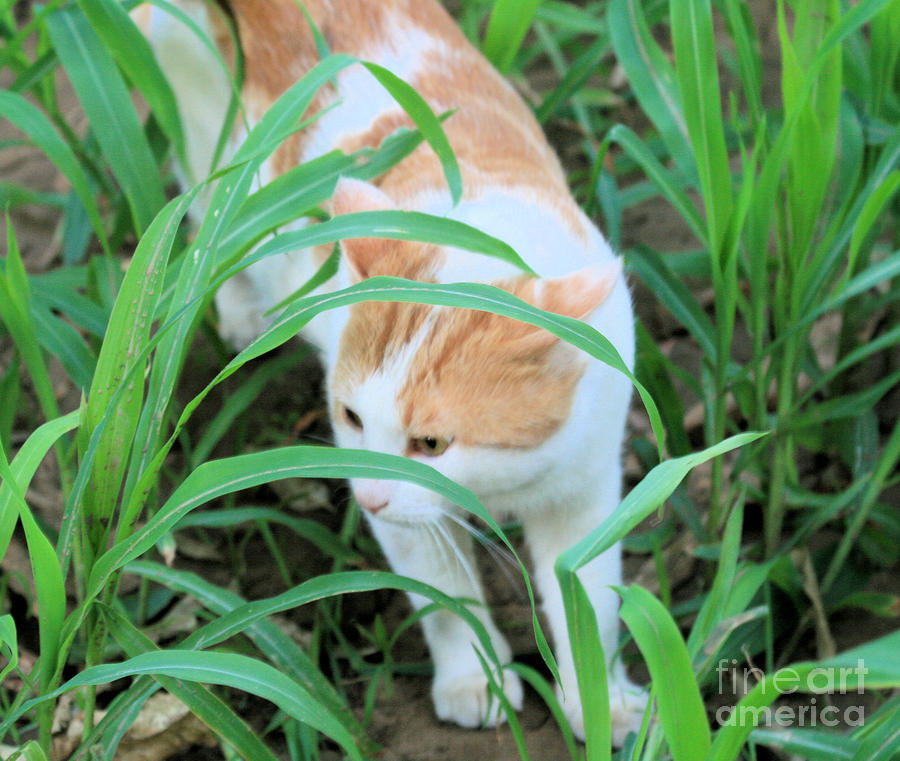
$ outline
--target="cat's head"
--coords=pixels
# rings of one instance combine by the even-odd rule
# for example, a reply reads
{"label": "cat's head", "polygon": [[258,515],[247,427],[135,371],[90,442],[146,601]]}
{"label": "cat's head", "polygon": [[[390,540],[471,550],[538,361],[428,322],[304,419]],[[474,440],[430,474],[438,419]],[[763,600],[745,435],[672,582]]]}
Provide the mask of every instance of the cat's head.
{"label": "cat's head", "polygon": [[[539,475],[546,462],[545,448],[569,420],[576,388],[587,366],[586,356],[543,329],[487,312],[411,303],[367,302],[352,306],[329,370],[329,403],[337,444],[405,456],[427,463],[480,496],[523,488]],[[621,273],[617,264],[606,268],[594,266],[554,280],[522,275],[507,277],[491,283],[540,308],[584,320],[603,304]],[[357,282],[380,274],[427,282],[440,282],[440,269],[448,253],[436,245],[368,238],[345,241],[341,247],[345,281]],[[350,483],[361,507],[382,518],[408,523],[430,520],[449,506],[433,492],[401,481],[354,479]],[[334,214],[396,208],[388,197],[369,183],[342,179],[334,198]]]}

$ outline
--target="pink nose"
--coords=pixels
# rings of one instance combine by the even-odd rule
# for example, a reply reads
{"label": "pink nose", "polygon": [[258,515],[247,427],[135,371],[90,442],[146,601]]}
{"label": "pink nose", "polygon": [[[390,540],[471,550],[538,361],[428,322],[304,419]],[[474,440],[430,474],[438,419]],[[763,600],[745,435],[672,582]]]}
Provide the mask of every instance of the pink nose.
{"label": "pink nose", "polygon": [[360,506],[369,513],[374,515],[387,506],[388,502],[387,500],[382,500],[380,496],[372,495],[356,494],[356,499]]}
{"label": "pink nose", "polygon": [[354,479],[351,484],[355,498],[361,507],[369,513],[374,515],[387,506],[390,501],[391,493],[391,485],[387,482],[375,479]]}

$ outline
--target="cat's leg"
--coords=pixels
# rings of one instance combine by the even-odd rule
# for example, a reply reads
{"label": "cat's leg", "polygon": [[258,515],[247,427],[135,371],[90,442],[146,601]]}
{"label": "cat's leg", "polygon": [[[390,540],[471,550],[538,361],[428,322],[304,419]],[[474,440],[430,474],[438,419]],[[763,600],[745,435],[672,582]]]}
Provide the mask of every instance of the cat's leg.
{"label": "cat's leg", "polygon": [[235,349],[242,350],[263,331],[265,326],[261,312],[257,290],[253,282],[246,272],[239,272],[224,282],[215,295],[215,301],[219,318],[218,332],[222,339]]}
{"label": "cat's leg", "polygon": [[[574,733],[583,741],[585,724],[560,587],[554,571],[554,563],[559,555],[597,527],[618,502],[618,479],[610,479],[605,501],[599,498],[589,507],[566,510],[559,508],[528,513],[523,519],[526,537],[533,560],[533,579],[542,598],[542,605],[550,628],[560,675],[557,694]],[[647,699],[646,694],[628,680],[621,660],[613,657],[617,651],[619,626],[619,598],[610,587],[621,584],[621,547],[617,544],[579,570],[578,575],[595,610],[602,647],[607,660],[613,745],[621,746],[629,732],[638,731]]]}
{"label": "cat's leg", "polygon": [[[394,571],[428,584],[452,597],[476,600],[482,604],[468,606],[486,628],[501,665],[511,662],[511,648],[497,628],[484,604],[484,596],[474,556],[471,539],[462,528],[448,521],[413,526],[399,525],[375,518],[369,523]],[[505,719],[496,699],[489,691],[488,681],[475,650],[481,647],[472,629],[461,617],[442,608],[422,618],[424,635],[435,667],[432,696],[438,718],[466,727],[493,726]],[[494,679],[502,678],[504,694],[516,710],[521,710],[523,695],[521,680],[514,673],[504,671]],[[409,595],[412,605],[418,610],[430,602],[426,597]]]}

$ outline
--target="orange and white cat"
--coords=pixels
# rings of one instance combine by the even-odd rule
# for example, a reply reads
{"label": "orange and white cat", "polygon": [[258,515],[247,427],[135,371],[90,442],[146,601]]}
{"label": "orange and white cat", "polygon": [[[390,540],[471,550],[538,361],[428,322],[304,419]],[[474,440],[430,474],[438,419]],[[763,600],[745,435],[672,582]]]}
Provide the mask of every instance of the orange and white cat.
{"label": "orange and white cat", "polygon": [[[535,579],[555,645],[563,708],[577,735],[584,737],[584,722],[554,562],[559,554],[593,529],[614,510],[620,500],[622,443],[631,388],[626,377],[535,327],[486,313],[416,304],[366,303],[320,315],[303,334],[321,348],[328,378],[328,400],[338,445],[418,458],[474,492],[492,513],[521,519],[529,546]],[[464,198],[453,207],[439,160],[426,143],[372,184],[344,178],[333,197],[333,214],[396,208],[422,211],[466,222],[510,244],[541,278],[530,277],[501,260],[448,247],[373,239],[345,240],[339,272],[323,289],[339,288],[378,274],[432,282],[474,281],[494,284],[541,308],[584,320],[610,339],[628,364],[634,362],[633,318],[629,293],[616,255],[570,196],[563,171],[528,107],[465,38],[436,0],[304,0],[304,5],[332,50],[383,65],[418,90],[436,112],[455,111],[443,124],[463,172]],[[352,489],[393,569],[461,598],[484,599],[461,509],[428,490],[402,481],[353,479]],[[227,78],[213,56],[182,23],[155,7],[144,6],[141,22],[174,88],[186,133],[188,163],[180,170],[187,184],[206,178],[230,94]],[[310,110],[333,106],[309,127],[293,136],[263,167],[261,183],[329,150],[375,146],[410,119],[365,68],[354,64],[316,97]],[[251,122],[319,60],[312,32],[295,0],[229,0],[227,11],[235,19],[246,67],[243,97]],[[467,624],[443,610],[427,615],[422,623],[435,668],[432,696],[438,717],[470,728],[500,721]],[[237,346],[245,345],[264,328],[263,313],[301,286],[318,268],[322,252],[313,250],[262,260],[227,282],[216,296],[222,334]],[[595,608],[605,653],[611,658],[617,651],[618,601],[610,586],[622,583],[618,546],[579,572]],[[619,745],[640,720],[647,697],[627,680],[620,661],[609,668],[614,741]],[[232,43],[219,14],[199,0],[178,0],[177,4],[218,44],[226,60],[233,60]],[[511,649],[484,606],[474,606],[502,660],[509,661]],[[503,687],[513,707],[521,708],[523,693],[519,677],[507,671]],[[245,135],[239,128],[229,145],[232,154]]]}

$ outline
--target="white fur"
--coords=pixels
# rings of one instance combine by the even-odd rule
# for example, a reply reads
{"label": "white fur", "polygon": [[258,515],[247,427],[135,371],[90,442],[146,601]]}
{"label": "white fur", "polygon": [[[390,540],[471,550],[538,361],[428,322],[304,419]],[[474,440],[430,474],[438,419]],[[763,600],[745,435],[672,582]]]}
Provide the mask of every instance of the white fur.
{"label": "white fur", "polygon": [[[445,475],[472,490],[492,514],[520,517],[530,546],[534,578],[546,612],[560,669],[562,705],[577,735],[584,737],[584,723],[559,588],[552,567],[557,556],[599,525],[620,503],[621,452],[631,388],[626,377],[593,359],[579,382],[569,420],[543,444],[529,450],[466,447],[455,442],[441,456],[421,459]],[[352,485],[365,507],[381,507],[369,524],[396,572],[424,581],[454,596],[484,601],[471,543],[458,508],[429,490],[405,482],[353,479]],[[461,220],[508,242],[537,273],[551,278],[615,260],[609,245],[582,214],[583,237],[571,231],[556,211],[541,204],[526,189],[490,187],[453,209],[443,191],[403,200],[405,206]],[[159,22],[152,34],[160,60],[172,79],[188,135],[189,176],[204,177],[229,95],[208,56],[197,52],[198,44],[174,22]],[[432,693],[438,717],[470,727],[504,720],[489,696],[471,629],[457,616],[443,610],[425,617],[422,623],[436,669]],[[407,452],[409,436],[400,419],[397,396],[405,381],[407,366],[431,327],[427,324],[401,354],[359,385],[344,402],[365,422],[359,432],[342,419],[333,421],[338,445],[399,455]],[[217,299],[223,335],[238,346],[248,343],[265,325],[261,314],[304,283],[315,270],[306,251],[261,261],[222,287]],[[366,129],[375,118],[398,108],[369,72],[356,65],[338,74],[340,104],[315,123],[304,161],[332,149],[340,139]],[[618,545],[579,572],[594,606],[607,659],[615,654],[618,635],[618,600],[609,587],[622,582]],[[628,288],[620,275],[609,297],[588,321],[611,341],[630,367],[634,360],[633,318]],[[637,728],[647,697],[627,681],[620,662],[609,668],[614,741],[620,745],[628,731]],[[397,46],[386,44],[366,55],[409,80],[424,54],[440,45],[424,31],[406,26]],[[520,274],[514,266],[493,258],[451,249],[439,277],[442,282],[483,281]],[[313,321],[307,334],[322,347],[327,372],[333,370],[348,311],[336,310]],[[486,627],[502,663],[511,659],[510,647],[482,604],[471,607]],[[513,673],[505,673],[503,691],[516,709],[522,706],[522,684]],[[178,0],[202,26],[205,16],[199,0]],[[328,289],[348,285],[351,277],[344,265]],[[419,608],[427,602],[413,595],[412,604]]]}
{"label": "white fur", "polygon": [[[599,525],[619,505],[621,476],[621,447],[631,387],[625,376],[594,360],[579,383],[569,421],[541,446],[528,450],[451,447],[440,457],[420,459],[474,492],[493,515],[521,518],[533,564],[533,575],[549,624],[562,679],[558,693],[569,721],[578,736],[585,736],[579,694],[560,591],[552,566],[558,555]],[[452,594],[484,601],[470,542],[450,516],[458,515],[458,508],[427,489],[402,481],[352,480],[353,490],[371,504],[388,503],[369,521],[393,568]],[[423,624],[436,669],[434,696],[438,715],[469,727],[468,716],[486,701],[486,682],[474,651],[475,639],[462,622],[447,614],[425,618]],[[358,387],[351,398],[342,400],[364,420],[362,433],[340,420],[334,422],[338,445],[402,455],[407,445],[396,397],[405,380],[406,350],[402,362],[383,368]],[[620,548],[616,546],[578,572],[597,614],[604,652],[611,658],[616,651],[618,635],[618,599],[609,586],[621,584]],[[627,289],[622,278],[593,319],[630,366],[633,361],[632,317]],[[617,746],[639,723],[647,698],[628,681],[618,660],[609,670],[614,736]],[[514,675],[506,675],[505,689],[515,705],[522,689]],[[509,652],[508,644],[492,623],[488,628],[497,653]],[[457,563],[444,561],[451,538]],[[481,608],[475,608],[487,625],[490,620]],[[493,712],[488,723],[501,719]],[[426,601],[413,599],[417,607]]]}
{"label": "white fur", "polygon": [[[360,65],[351,65],[336,76],[338,105],[318,119],[310,128],[311,132],[302,157],[306,161],[326,153],[345,140],[367,131],[378,118],[388,113],[402,113],[401,107],[368,69]],[[399,24],[396,39],[398,43],[385,42],[365,52],[360,58],[384,67],[402,79],[407,81],[421,68],[422,58],[427,53],[443,53],[445,46],[420,28]]]}

